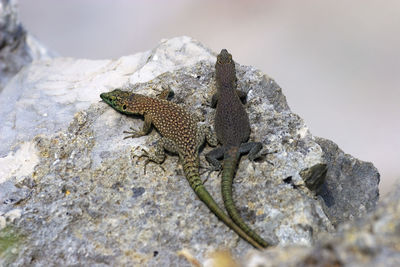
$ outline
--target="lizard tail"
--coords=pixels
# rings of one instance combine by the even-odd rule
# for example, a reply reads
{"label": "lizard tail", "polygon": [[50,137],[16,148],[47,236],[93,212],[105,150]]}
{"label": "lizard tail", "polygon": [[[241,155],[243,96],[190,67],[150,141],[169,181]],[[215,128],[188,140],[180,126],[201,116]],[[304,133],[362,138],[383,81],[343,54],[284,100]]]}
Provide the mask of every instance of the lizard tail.
{"label": "lizard tail", "polygon": [[198,160],[191,161],[186,156],[183,161],[183,166],[186,177],[190,185],[196,194],[203,203],[223,222],[230,228],[234,231],[242,238],[248,242],[253,246],[258,249],[262,249],[263,247],[238,226],[232,220],[218,205],[210,194],[204,186],[202,181],[200,178],[199,173]]}
{"label": "lizard tail", "polygon": [[225,207],[228,213],[234,222],[242,229],[252,238],[264,248],[268,246],[269,244],[247,225],[241,217],[233,201],[232,194],[232,185],[237,165],[240,155],[239,151],[239,147],[232,147],[226,151],[224,155],[221,191]]}

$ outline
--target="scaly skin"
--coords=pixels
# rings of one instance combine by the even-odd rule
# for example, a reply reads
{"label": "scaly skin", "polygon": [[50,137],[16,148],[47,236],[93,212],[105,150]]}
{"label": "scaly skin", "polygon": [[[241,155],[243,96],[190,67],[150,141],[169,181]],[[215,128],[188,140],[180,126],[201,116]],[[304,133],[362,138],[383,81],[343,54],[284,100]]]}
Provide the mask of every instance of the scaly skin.
{"label": "scaly skin", "polygon": [[232,196],[232,184],[238,162],[242,153],[249,153],[249,159],[253,160],[258,152],[262,148],[262,144],[257,142],[247,142],[250,134],[250,126],[248,116],[242,104],[241,99],[247,95],[237,89],[235,64],[227,50],[223,49],[217,57],[216,69],[217,92],[212,99],[212,106],[216,106],[216,112],[214,126],[217,137],[222,146],[215,149],[206,155],[206,159],[214,166],[215,170],[220,170],[222,167],[217,158],[223,158],[223,165],[221,189],[225,207],[233,221],[250,236],[263,247],[267,247],[268,243],[252,230],[243,220],[234,204]]}
{"label": "scaly skin", "polygon": [[211,145],[215,146],[217,141],[207,126],[198,126],[198,119],[178,105],[166,100],[170,92],[168,88],[161,93],[160,98],[153,98],[116,89],[108,93],[102,93],[100,96],[106,103],[119,112],[129,115],[135,114],[144,116],[144,123],[142,131],[137,131],[123,132],[130,134],[124,138],[133,138],[143,136],[149,133],[152,125],[154,125],[162,136],[156,147],[154,155],[147,155],[148,159],[161,164],[165,158],[165,153],[164,149],[179,154],[182,162],[185,175],[190,185],[200,200],[204,202],[211,211],[222,221],[242,238],[258,249],[262,247],[250,237],[232,221],[218,205],[205,188],[199,175],[199,147],[203,144],[205,139]]}

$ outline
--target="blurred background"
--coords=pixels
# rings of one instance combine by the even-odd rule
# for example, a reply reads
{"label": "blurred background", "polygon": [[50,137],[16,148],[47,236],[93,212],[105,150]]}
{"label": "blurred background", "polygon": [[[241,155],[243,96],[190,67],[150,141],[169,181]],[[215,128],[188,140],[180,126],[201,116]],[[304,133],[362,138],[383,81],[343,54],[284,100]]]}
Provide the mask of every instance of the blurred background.
{"label": "blurred background", "polygon": [[395,179],[400,178],[400,1],[393,0],[379,1],[359,0],[347,1],[343,0],[263,1],[156,0],[140,1],[114,0],[75,0],[63,1],[41,0],[19,0],[20,19],[29,32],[50,49],[68,57],[99,59],[115,58],[151,49],[162,39],[185,35],[195,38],[216,52],[225,47],[232,53],[235,61],[241,64],[255,66],[274,79],[282,88],[292,110],[303,118],[314,135],[333,140],[346,152],[362,160],[373,162],[381,174],[381,194],[388,193]]}

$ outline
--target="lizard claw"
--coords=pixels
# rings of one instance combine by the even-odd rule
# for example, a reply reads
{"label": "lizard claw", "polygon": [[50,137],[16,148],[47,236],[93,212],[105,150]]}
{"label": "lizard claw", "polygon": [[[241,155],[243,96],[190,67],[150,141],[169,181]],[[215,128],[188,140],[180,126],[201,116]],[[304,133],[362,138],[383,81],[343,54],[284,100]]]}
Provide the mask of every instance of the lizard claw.
{"label": "lizard claw", "polygon": [[[147,165],[150,161],[149,156],[147,151],[142,148],[141,150],[143,153],[142,155],[138,156],[138,158],[139,160],[145,157],[146,159],[144,163],[144,174],[146,174],[146,169]],[[123,139],[127,138],[129,137],[126,137]]]}
{"label": "lizard claw", "polygon": [[212,172],[217,171],[218,173],[217,172],[217,177],[219,177],[222,172],[222,168],[214,167],[210,167],[206,168],[203,169],[207,169],[205,171],[200,174],[203,175],[204,173],[208,173],[206,178],[203,183],[206,183],[210,176]]}
{"label": "lizard claw", "polygon": [[123,131],[123,133],[128,134],[130,134],[126,136],[122,139],[135,138],[140,137],[145,135],[142,131],[138,131],[131,127],[130,128],[131,131]]}
{"label": "lizard claw", "polygon": [[139,160],[145,157],[146,158],[148,159],[149,157],[148,152],[142,148],[141,150],[143,154],[139,156],[136,157],[139,159]]}
{"label": "lizard claw", "polygon": [[269,154],[273,154],[278,153],[278,150],[270,151],[266,149],[265,149],[254,155],[250,155],[249,153],[248,159],[252,162],[256,161],[257,160],[264,160],[268,163],[274,166],[274,164],[266,159],[266,156]]}
{"label": "lizard claw", "polygon": [[[147,158],[146,159],[144,163],[144,174],[146,174],[147,166],[150,162],[155,162],[157,163],[150,155],[148,151],[147,151],[142,148],[141,150],[143,153],[142,155],[138,157],[139,159],[143,158]],[[158,164],[161,169],[165,172],[165,169],[159,164]]]}

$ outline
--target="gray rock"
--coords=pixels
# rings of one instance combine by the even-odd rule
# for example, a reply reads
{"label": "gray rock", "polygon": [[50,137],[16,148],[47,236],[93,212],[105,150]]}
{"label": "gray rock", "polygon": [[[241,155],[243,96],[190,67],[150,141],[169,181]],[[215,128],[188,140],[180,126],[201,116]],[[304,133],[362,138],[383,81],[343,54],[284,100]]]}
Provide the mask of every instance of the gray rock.
{"label": "gray rock", "polygon": [[380,176],[377,170],[372,163],[361,161],[345,153],[332,141],[321,138],[316,138],[317,143],[319,144],[324,152],[324,158],[328,165],[327,171],[324,182],[318,188],[316,193],[324,199],[324,209],[330,220],[335,225],[351,219],[360,218],[369,212],[373,211],[378,200],[379,196],[378,184],[380,180]]}
{"label": "gray rock", "polygon": [[254,251],[250,252],[243,261],[247,267],[288,266],[358,266],[362,267],[391,266],[400,266],[400,181],[398,181],[395,189],[378,204],[376,210],[370,213],[363,218],[340,225],[339,230],[337,234],[318,241],[314,247],[289,246],[285,247],[277,247],[264,252]]}
{"label": "gray rock", "polygon": [[49,58],[56,54],[48,50],[29,34],[26,31],[19,21],[17,10],[17,0],[0,0],[0,93],[7,83],[21,68],[34,60]]}
{"label": "gray rock", "polygon": [[173,71],[184,66],[190,65],[201,60],[212,60],[212,55],[208,49],[193,41],[189,37],[173,39],[163,42],[152,51],[148,51],[114,60],[92,60],[65,58],[56,58],[52,60],[35,61],[24,69],[13,79],[9,83],[0,95],[0,151],[0,158],[8,154],[11,148],[24,141],[28,141],[38,134],[51,134],[67,127],[76,112],[86,109],[92,104],[100,101],[99,93],[128,84],[141,83],[152,79],[163,72]]}
{"label": "gray rock", "polygon": [[[209,252],[222,247],[230,248],[235,255],[242,255],[251,247],[223,224],[197,199],[186,181],[177,156],[170,155],[162,165],[149,163],[144,173],[143,150],[151,150],[160,135],[155,131],[144,137],[124,141],[122,131],[141,127],[143,121],[136,117],[131,118],[118,113],[100,101],[99,94],[119,87],[153,97],[161,92],[163,86],[170,86],[175,92],[175,97],[170,100],[187,107],[207,124],[211,124],[215,110],[210,108],[209,102],[215,90],[214,73],[215,55],[199,43],[186,36],[163,41],[153,50],[115,60],[84,60],[59,58],[46,61],[38,61],[23,69],[7,86],[0,96],[1,133],[0,138],[0,183],[13,184],[22,191],[14,190],[19,199],[19,204],[0,204],[1,217],[18,208],[21,212],[9,225],[17,228],[25,238],[24,243],[16,253],[16,266],[31,264],[86,265],[189,265],[184,259],[177,256],[177,251],[188,247],[200,261]],[[234,198],[243,218],[262,236],[273,244],[288,245],[294,244],[310,246],[322,235],[335,230],[323,209],[323,201],[309,188],[311,183],[318,186],[325,181],[319,166],[329,165],[325,158],[326,153],[316,141],[301,118],[290,111],[280,88],[273,80],[252,67],[237,65],[238,83],[239,89],[248,92],[247,109],[252,127],[251,139],[264,143],[263,156],[255,162],[250,162],[245,155],[241,160],[234,182]],[[219,179],[215,173],[205,182],[207,188],[222,207]],[[201,156],[202,165],[207,166],[205,159]],[[205,147],[203,152],[208,152],[211,148]],[[14,88],[24,88],[17,92]],[[338,175],[343,171],[337,168]]]}

